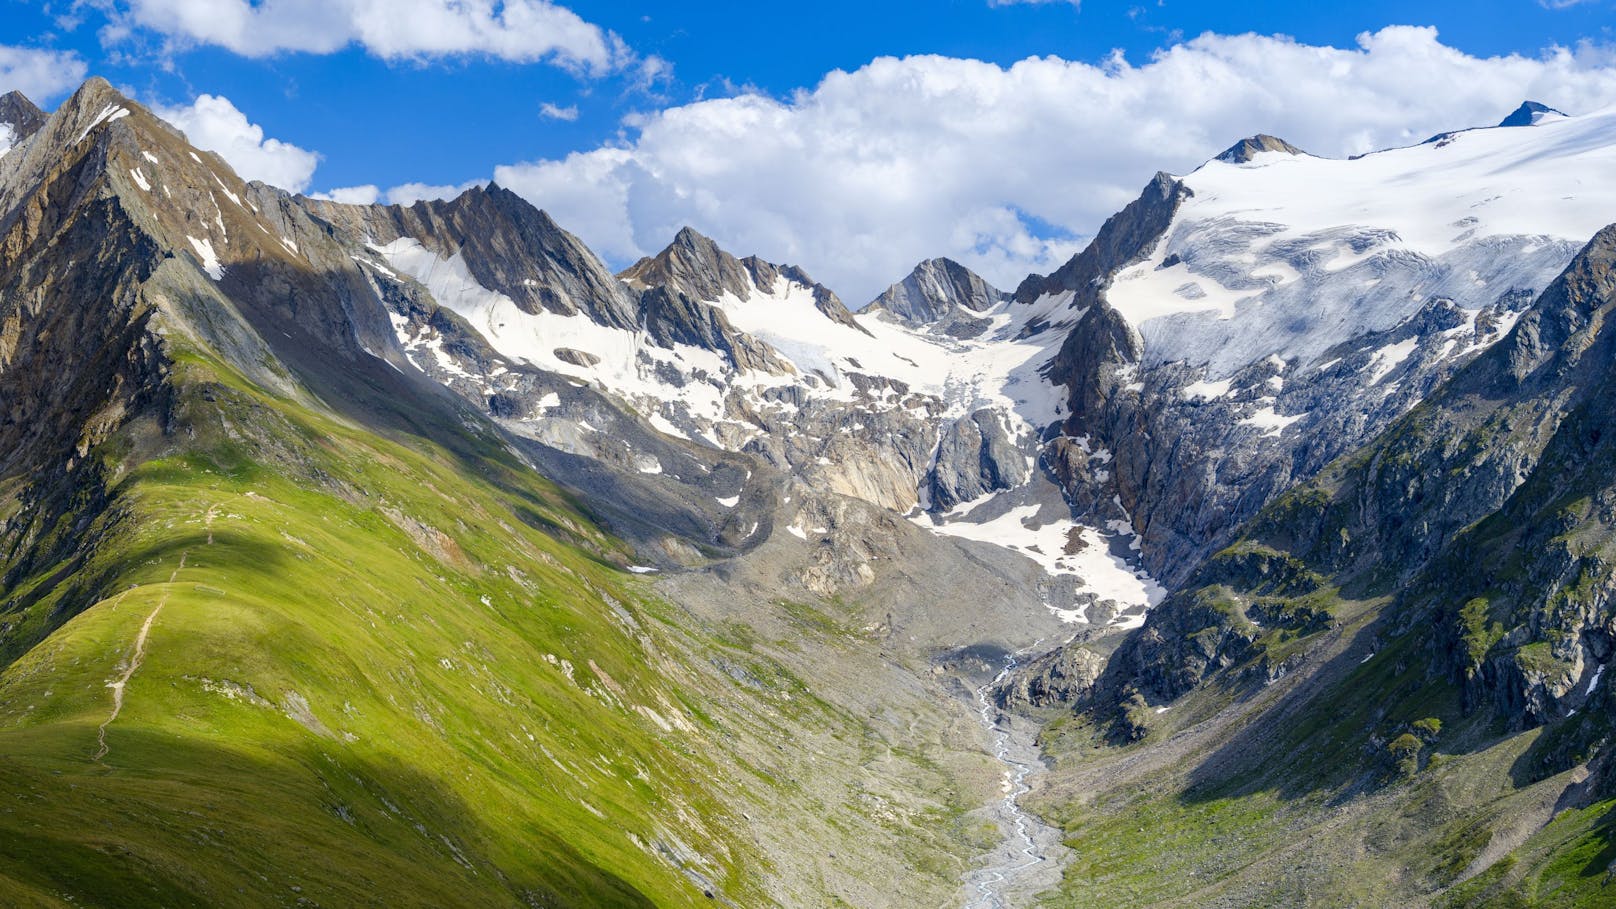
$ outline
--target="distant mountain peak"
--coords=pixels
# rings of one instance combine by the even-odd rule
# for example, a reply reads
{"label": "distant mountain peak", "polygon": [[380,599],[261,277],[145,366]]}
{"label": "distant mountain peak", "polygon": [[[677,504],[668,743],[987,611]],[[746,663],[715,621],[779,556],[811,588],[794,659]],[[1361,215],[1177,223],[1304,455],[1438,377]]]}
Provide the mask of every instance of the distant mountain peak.
{"label": "distant mountain peak", "polygon": [[46,115],[29,99],[20,92],[12,91],[0,96],[0,146],[8,147],[28,137],[45,124]]}
{"label": "distant mountain peak", "polygon": [[680,229],[668,246],[653,256],[643,258],[617,276],[638,291],[663,286],[680,291],[697,300],[713,303],[727,293],[744,298],[748,292],[748,281],[741,262],[710,239],[688,225]]}
{"label": "distant mountain peak", "polygon": [[968,268],[949,258],[934,258],[920,262],[904,280],[891,286],[870,304],[868,309],[884,311],[906,324],[918,326],[957,321],[961,317],[976,322],[976,317],[1011,295],[991,285]]}
{"label": "distant mountain peak", "polygon": [[1563,112],[1536,101],[1527,100],[1499,123],[1498,127],[1519,127],[1536,125],[1548,116],[1566,116]]}
{"label": "distant mountain peak", "polygon": [[1290,155],[1306,155],[1304,151],[1284,140],[1268,134],[1257,134],[1241,140],[1217,156],[1216,160],[1228,163],[1239,164],[1248,163],[1259,154],[1266,152],[1280,152]]}
{"label": "distant mountain peak", "polygon": [[771,293],[782,278],[813,291],[816,309],[831,320],[863,332],[851,313],[834,292],[816,282],[798,266],[773,264],[753,255],[740,260],[721,248],[718,243],[686,225],[675,236],[672,242],[656,255],[643,258],[617,276],[637,292],[664,286],[681,292],[696,300],[711,303],[719,300],[727,293],[741,299],[748,297],[754,288],[765,293]]}

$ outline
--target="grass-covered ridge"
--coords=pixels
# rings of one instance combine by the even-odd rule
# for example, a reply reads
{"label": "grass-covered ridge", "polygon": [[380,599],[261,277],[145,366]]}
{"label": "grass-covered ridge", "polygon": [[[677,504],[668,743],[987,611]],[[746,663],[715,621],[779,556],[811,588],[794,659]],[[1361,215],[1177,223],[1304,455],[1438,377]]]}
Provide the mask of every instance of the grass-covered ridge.
{"label": "grass-covered ridge", "polygon": [[[730,829],[712,786],[723,760],[693,672],[666,648],[668,609],[618,566],[624,556],[552,487],[503,450],[494,436],[469,431],[455,454],[422,438],[385,438],[312,407],[262,393],[203,351],[175,352],[173,425],[163,434],[152,419],[137,419],[90,456],[105,459],[115,504],[88,533],[100,541],[71,584],[31,578],[45,594],[8,623],[49,635],[0,671],[0,904],[17,905],[702,905],[709,888],[743,905],[757,902],[760,861]],[[88,591],[94,603],[58,625]],[[115,718],[112,683],[127,678]]]}

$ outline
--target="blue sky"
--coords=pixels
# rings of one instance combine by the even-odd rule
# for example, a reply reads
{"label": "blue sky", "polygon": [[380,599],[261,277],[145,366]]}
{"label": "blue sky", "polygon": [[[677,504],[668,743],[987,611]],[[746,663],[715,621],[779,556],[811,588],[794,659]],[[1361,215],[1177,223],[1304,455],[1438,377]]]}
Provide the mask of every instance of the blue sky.
{"label": "blue sky", "polygon": [[[460,185],[496,176],[553,212],[615,265],[654,249],[678,222],[691,222],[741,252],[788,258],[841,280],[855,299],[880,285],[904,259],[943,253],[971,261],[1001,283],[1060,260],[1156,169],[1186,169],[1243,134],[1283,129],[1323,153],[1352,153],[1431,131],[1493,120],[1534,89],[1561,106],[1616,104],[1616,0],[1405,3],[1195,2],[1184,0],[1003,2],[984,0],[821,1],[809,7],[786,4],[399,0],[382,6],[402,18],[453,7],[495,20],[519,6],[542,22],[447,48],[431,45],[437,34],[376,33],[379,26],[316,18],[380,0],[274,0],[286,14],[231,33],[220,10],[252,15],[246,0],[1,0],[0,49],[51,51],[64,77],[32,91],[48,107],[82,71],[100,74],[179,119],[201,94],[223,98],[264,134],[237,159],[221,147],[239,170],[308,191],[373,185],[384,200],[400,184]],[[848,161],[812,161],[834,145],[860,164],[893,150],[884,168],[913,194],[872,201],[878,210],[839,215],[872,194],[842,180]],[[1322,88],[1293,88],[1289,71],[1330,50],[1366,89],[1339,110]],[[1031,95],[1024,118],[980,140],[1006,148],[996,156],[970,146],[970,118],[987,120]],[[1173,99],[1222,85],[1228,89],[1182,109]],[[1222,38],[1246,33],[1295,41],[1245,45]],[[194,110],[187,132],[227,129]],[[1030,56],[1088,67],[1013,67]],[[1015,129],[1040,135],[1019,161]],[[881,56],[909,61],[884,74],[867,66]],[[715,161],[709,184],[689,160],[698,155]],[[1071,115],[1066,139],[1038,125]],[[822,80],[837,69],[854,75],[840,90]],[[1575,51],[1559,64],[1541,65],[1555,46]],[[986,186],[980,171],[1022,169]],[[1207,64],[1225,74],[1198,84],[1195,72]],[[730,161],[716,136],[745,147]],[[758,132],[725,132],[738,116]],[[1071,170],[1096,173],[1089,183],[1071,183]],[[1404,25],[1435,27],[1435,33],[1385,30]],[[870,254],[871,242],[896,248],[890,256]],[[712,100],[738,97],[749,103],[715,108]],[[876,94],[908,101],[885,110]],[[963,199],[956,212],[933,197]],[[1175,47],[1176,68],[1157,60]],[[951,61],[983,61],[978,71]]]}
{"label": "blue sky", "polygon": [[[854,70],[876,57],[936,54],[1008,64],[1031,55],[1095,61],[1120,48],[1135,63],[1166,45],[1203,32],[1285,34],[1306,43],[1349,46],[1357,34],[1392,24],[1435,25],[1445,44],[1481,56],[1612,38],[1616,7],[1602,0],[1553,9],[1532,0],[1419,3],[1379,0],[1318,4],[1293,0],[1122,2],[988,4],[987,0],[823,0],[810,6],[756,2],[630,3],[595,0],[566,4],[585,20],[616,32],[637,52],[668,60],[670,72],[646,88],[635,73],[583,78],[546,63],[510,63],[478,57],[388,62],[355,47],[332,54],[286,53],[255,59],[208,47],[165,53],[158,35],[103,49],[96,32],[106,19],[89,8],[73,14],[71,4],[1,0],[7,15],[2,43],[74,49],[96,73],[152,97],[179,104],[199,93],[225,95],[271,135],[322,153],[319,185],[459,183],[484,176],[494,163],[560,155],[613,139],[625,114],[751,86],[780,96],[813,85],[832,69]],[[541,115],[544,103],[579,111],[571,123]],[[71,31],[56,23],[64,10],[84,21]]]}

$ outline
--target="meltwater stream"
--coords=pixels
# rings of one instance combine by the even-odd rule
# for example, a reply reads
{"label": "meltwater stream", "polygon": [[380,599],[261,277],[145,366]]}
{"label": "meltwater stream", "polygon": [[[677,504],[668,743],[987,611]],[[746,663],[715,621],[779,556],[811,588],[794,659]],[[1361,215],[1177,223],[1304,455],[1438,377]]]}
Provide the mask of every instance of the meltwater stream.
{"label": "meltwater stream", "polygon": [[992,753],[1004,766],[1001,799],[990,806],[990,815],[1007,833],[1005,840],[990,853],[986,863],[966,876],[966,909],[1005,909],[1030,903],[1032,896],[1058,885],[1067,850],[1062,844],[1060,832],[1023,811],[1018,800],[1031,789],[1026,778],[1044,768],[1031,732],[1016,729],[1013,718],[998,711],[988,694],[1017,667],[1016,655],[1012,655],[998,675],[991,681],[975,690],[979,717],[992,738]]}

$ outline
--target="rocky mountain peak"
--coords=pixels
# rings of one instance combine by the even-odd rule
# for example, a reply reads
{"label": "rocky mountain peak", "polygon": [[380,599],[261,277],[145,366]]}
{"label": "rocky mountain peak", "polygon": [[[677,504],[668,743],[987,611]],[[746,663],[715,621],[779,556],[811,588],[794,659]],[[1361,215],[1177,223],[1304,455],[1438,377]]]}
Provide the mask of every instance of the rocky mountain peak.
{"label": "rocky mountain peak", "polygon": [[694,299],[709,302],[718,300],[727,293],[743,299],[750,292],[746,272],[737,258],[721,249],[715,241],[687,226],[679,231],[670,245],[656,255],[644,258],[620,274],[619,278],[636,290],[665,287],[681,292]]}
{"label": "rocky mountain peak", "polygon": [[524,198],[505,188],[492,183],[470,189],[451,200],[421,200],[409,206],[349,206],[312,200],[301,200],[317,216],[373,238],[377,246],[401,249],[415,244],[439,259],[457,259],[478,286],[509,298],[525,313],[546,311],[565,316],[583,312],[599,325],[631,330],[638,324],[634,296],[585,244]]}
{"label": "rocky mountain peak", "polygon": [[853,317],[852,313],[834,292],[815,281],[799,266],[774,264],[754,255],[738,259],[718,246],[716,242],[687,226],[680,230],[668,247],[654,256],[643,258],[617,277],[636,292],[665,287],[702,302],[715,303],[727,294],[745,300],[754,290],[766,294],[780,292],[782,280],[809,290],[813,294],[816,309],[835,322],[868,333]]}
{"label": "rocky mountain peak", "polygon": [[917,327],[947,323],[943,330],[950,331],[978,324],[977,315],[1010,298],[1010,294],[991,285],[968,268],[948,258],[935,258],[920,262],[904,280],[891,286],[868,305],[868,309],[883,311],[904,323]]}
{"label": "rocky mountain peak", "polygon": [[1014,295],[1018,302],[1031,303],[1043,295],[1075,291],[1084,305],[1090,305],[1107,276],[1142,258],[1163,234],[1183,201],[1194,194],[1180,179],[1159,171],[1146,186],[1138,198],[1105,222],[1091,243],[1049,276],[1032,275],[1022,281]]}
{"label": "rocky mountain peak", "polygon": [[32,101],[18,91],[12,91],[0,96],[0,150],[9,147],[33,134],[44,124],[46,116]]}
{"label": "rocky mountain peak", "polygon": [[1563,112],[1536,101],[1527,100],[1499,123],[1498,127],[1518,127],[1535,125],[1547,116],[1566,116]]}
{"label": "rocky mountain peak", "polygon": [[1266,134],[1258,134],[1241,140],[1217,156],[1215,160],[1227,163],[1240,164],[1248,163],[1259,154],[1267,152],[1279,152],[1289,155],[1305,155],[1304,151],[1282,139]]}

